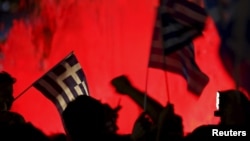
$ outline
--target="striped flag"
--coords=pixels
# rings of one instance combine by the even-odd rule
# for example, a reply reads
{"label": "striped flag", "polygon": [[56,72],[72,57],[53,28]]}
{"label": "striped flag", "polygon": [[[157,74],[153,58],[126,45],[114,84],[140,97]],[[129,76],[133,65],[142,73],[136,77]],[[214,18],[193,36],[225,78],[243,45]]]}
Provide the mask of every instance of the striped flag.
{"label": "striped flag", "polygon": [[[166,6],[163,4],[159,9],[153,33],[153,39],[151,48],[151,52],[149,60],[149,67],[161,69],[172,72],[177,73],[183,76],[187,80],[188,90],[195,94],[200,95],[202,91],[209,81],[208,76],[201,71],[195,61],[194,54],[194,47],[192,43],[192,40],[201,33],[202,23],[205,24],[205,18],[204,10],[199,9],[204,12],[198,13],[204,16],[198,20],[194,19],[189,23],[194,23],[195,20],[198,23],[193,25],[200,25],[195,28],[192,24],[188,25],[187,22],[187,18],[183,18],[183,20],[180,20],[183,16],[178,16],[173,19],[174,10],[170,11],[170,15],[166,10]],[[187,13],[192,10],[192,7],[189,7],[183,3],[186,9],[190,8],[190,10],[186,10]],[[185,24],[177,21],[186,21]],[[198,8],[196,4],[196,12]],[[179,20],[174,20],[178,18]],[[200,21],[204,20],[203,22]]]}
{"label": "striped flag", "polygon": [[49,71],[34,83],[33,86],[38,90],[46,97],[54,103],[61,114],[64,111],[68,103],[76,98],[77,96],[82,95],[89,95],[87,83],[85,74],[84,73],[81,66],[76,57],[72,52],[71,54],[66,57]]}
{"label": "striped flag", "polygon": [[159,8],[158,14],[161,26],[163,40],[164,54],[168,54],[179,49],[192,42],[194,38],[200,35],[201,35],[203,29],[205,25],[205,21],[207,17],[207,15],[204,9],[197,5],[191,2],[189,2],[185,0],[163,0],[160,7]]}

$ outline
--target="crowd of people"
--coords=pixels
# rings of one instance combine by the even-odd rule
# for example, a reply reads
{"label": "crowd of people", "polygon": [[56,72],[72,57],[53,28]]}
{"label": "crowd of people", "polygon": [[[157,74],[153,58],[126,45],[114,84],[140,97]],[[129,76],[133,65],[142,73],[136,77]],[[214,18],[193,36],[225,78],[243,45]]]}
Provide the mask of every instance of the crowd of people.
{"label": "crowd of people", "polygon": [[[250,103],[247,97],[241,92],[237,90],[229,90],[221,91],[219,101],[220,101],[219,110],[215,111],[214,115],[220,117],[220,121],[218,124],[210,125],[203,125],[198,127],[188,134],[184,136],[182,117],[175,113],[174,106],[173,104],[168,102],[164,107],[152,98],[148,96],[147,107],[139,116],[135,122],[132,130],[130,134],[117,134],[118,127],[116,123],[118,116],[118,112],[121,107],[113,108],[109,105],[98,100],[91,96],[83,95],[79,96],[68,104],[62,115],[63,123],[65,130],[65,134],[60,133],[49,136],[43,133],[43,131],[36,127],[30,122],[25,121],[25,118],[20,114],[10,110],[14,101],[13,94],[13,86],[16,80],[8,72],[0,72],[0,131],[1,141],[12,141],[16,140],[37,141],[85,141],[89,140],[93,141],[98,140],[121,141],[161,141],[172,140],[176,141],[187,140],[212,140],[210,137],[221,136],[249,136]],[[145,93],[134,86],[126,75],[122,75],[112,79],[111,84],[119,94],[127,95],[143,109],[144,99]],[[249,138],[240,138],[243,140]]]}

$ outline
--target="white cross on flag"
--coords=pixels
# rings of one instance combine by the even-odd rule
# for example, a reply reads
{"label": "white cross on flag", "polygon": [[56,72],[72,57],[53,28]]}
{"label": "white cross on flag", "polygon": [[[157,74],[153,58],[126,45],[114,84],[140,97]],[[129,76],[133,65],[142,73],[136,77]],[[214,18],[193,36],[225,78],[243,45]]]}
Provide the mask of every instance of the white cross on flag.
{"label": "white cross on flag", "polygon": [[69,53],[71,54],[66,57],[49,71],[34,83],[33,86],[38,90],[46,97],[54,103],[58,109],[61,114],[65,109],[68,103],[76,98],[77,96],[82,95],[89,95],[87,83],[86,78],[81,66],[76,57],[73,53]]}

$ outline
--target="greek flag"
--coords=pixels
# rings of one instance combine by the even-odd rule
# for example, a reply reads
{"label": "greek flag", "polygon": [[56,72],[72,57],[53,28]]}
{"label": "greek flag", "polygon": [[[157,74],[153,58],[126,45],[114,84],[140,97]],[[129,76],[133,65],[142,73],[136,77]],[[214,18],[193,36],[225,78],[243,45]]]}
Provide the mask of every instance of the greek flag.
{"label": "greek flag", "polygon": [[195,4],[185,0],[162,0],[162,2],[158,9],[157,14],[155,25],[153,32],[153,37],[152,41],[150,54],[148,67],[153,68],[162,69],[166,71],[170,71],[182,75],[186,79],[187,83],[187,89],[196,95],[200,95],[205,87],[208,83],[209,79],[207,75],[201,71],[195,60],[194,48],[193,41],[197,36],[201,35],[201,33],[205,24],[205,20],[207,16],[205,11],[206,10]]}
{"label": "greek flag", "polygon": [[89,95],[87,83],[85,74],[84,73],[81,66],[76,57],[73,53],[69,53],[71,54],[69,55],[56,65],[49,71],[34,83],[33,86],[38,90],[46,97],[54,103],[58,109],[60,113],[62,113],[66,107],[68,103],[76,98],[77,96],[82,95]]}

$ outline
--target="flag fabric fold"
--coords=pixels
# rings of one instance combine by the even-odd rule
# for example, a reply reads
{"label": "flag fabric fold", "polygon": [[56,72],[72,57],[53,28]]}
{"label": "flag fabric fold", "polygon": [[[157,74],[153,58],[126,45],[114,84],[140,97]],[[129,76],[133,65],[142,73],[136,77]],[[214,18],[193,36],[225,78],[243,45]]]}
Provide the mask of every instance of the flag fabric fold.
{"label": "flag fabric fold", "polygon": [[89,95],[89,94],[86,77],[82,68],[76,57],[72,52],[71,54],[66,57],[45,74],[39,79],[33,83],[33,87],[34,87],[38,90],[56,106],[60,114],[64,111],[68,103],[76,98],[77,96],[82,95]]}
{"label": "flag fabric fold", "polygon": [[162,33],[163,38],[164,54],[168,54],[177,50],[192,42],[194,38],[202,34],[202,30],[204,29],[205,23],[207,16],[205,9],[193,3],[186,0],[162,0],[161,4],[158,10],[159,19],[161,23]]}
{"label": "flag fabric fold", "polygon": [[[149,67],[153,68],[162,69],[166,71],[170,71],[179,74],[185,78],[187,82],[187,86],[188,90],[197,95],[200,95],[205,87],[208,83],[209,79],[207,75],[201,71],[195,61],[194,52],[194,47],[192,41],[194,38],[201,34],[202,30],[201,25],[205,24],[205,19],[206,15],[203,9],[197,5],[190,4],[186,5],[185,3],[179,3],[183,0],[177,0],[179,5],[185,6],[185,9],[191,9],[185,11],[193,11],[193,7],[196,6],[195,10],[199,9],[201,12],[198,14],[202,15],[200,19],[195,18],[191,20],[187,20],[187,18],[183,18],[183,20],[181,20],[183,16],[178,16],[178,14],[174,14],[174,6],[170,9],[170,13],[166,8],[170,5],[163,4],[159,7],[155,25],[153,33],[153,36],[149,61]],[[201,26],[196,27],[187,25],[188,21],[189,21],[190,25],[196,21],[197,25]],[[192,15],[192,12],[190,14],[186,13],[188,15]],[[185,23],[179,21],[186,21]],[[175,5],[172,2],[171,5]]]}

